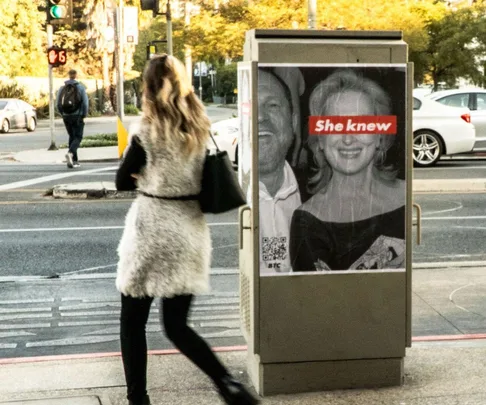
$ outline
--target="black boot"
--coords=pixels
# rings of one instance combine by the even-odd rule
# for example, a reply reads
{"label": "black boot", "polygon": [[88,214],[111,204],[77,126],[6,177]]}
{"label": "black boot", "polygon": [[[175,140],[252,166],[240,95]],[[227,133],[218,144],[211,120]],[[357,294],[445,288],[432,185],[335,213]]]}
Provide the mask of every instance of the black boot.
{"label": "black boot", "polygon": [[243,385],[235,380],[230,376],[225,376],[217,385],[219,393],[224,400],[227,405],[255,405],[261,402],[253,396]]}
{"label": "black boot", "polygon": [[149,396],[147,395],[142,399],[141,403],[140,401],[135,401],[129,400],[129,405],[151,405]]}

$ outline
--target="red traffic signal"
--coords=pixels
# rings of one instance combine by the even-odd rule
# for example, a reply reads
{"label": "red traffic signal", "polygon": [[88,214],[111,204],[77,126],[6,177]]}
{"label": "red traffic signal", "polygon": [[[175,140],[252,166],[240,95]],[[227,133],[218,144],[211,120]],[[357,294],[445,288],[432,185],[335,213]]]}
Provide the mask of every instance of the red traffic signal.
{"label": "red traffic signal", "polygon": [[67,51],[64,49],[56,47],[51,47],[47,49],[48,63],[53,67],[57,67],[65,64],[67,60]]}

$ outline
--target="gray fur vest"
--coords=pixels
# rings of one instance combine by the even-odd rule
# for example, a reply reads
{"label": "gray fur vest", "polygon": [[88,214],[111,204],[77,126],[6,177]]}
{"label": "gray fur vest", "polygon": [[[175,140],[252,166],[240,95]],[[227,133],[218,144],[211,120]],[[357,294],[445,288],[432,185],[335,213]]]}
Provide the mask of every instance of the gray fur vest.
{"label": "gray fur vest", "polygon": [[[134,297],[171,297],[184,294],[199,294],[207,291],[209,287],[209,274],[211,251],[210,233],[204,216],[197,201],[166,200],[138,195],[127,213],[124,232],[118,247],[119,258],[116,283],[117,288],[121,293]],[[152,195],[172,197],[198,194],[200,189],[202,170],[207,146],[203,145],[189,157],[182,153],[182,142],[178,140],[165,140],[160,137],[151,136],[149,123],[142,122],[141,128],[136,132],[147,155],[147,163],[140,174],[137,183],[140,190]]]}

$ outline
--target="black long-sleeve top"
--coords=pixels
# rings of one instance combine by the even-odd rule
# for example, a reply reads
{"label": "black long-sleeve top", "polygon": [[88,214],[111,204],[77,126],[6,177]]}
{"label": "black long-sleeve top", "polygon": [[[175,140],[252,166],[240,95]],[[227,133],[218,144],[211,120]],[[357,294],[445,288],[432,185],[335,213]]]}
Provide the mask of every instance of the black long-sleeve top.
{"label": "black long-sleeve top", "polygon": [[145,165],[146,165],[147,159],[146,153],[142,146],[138,137],[134,136],[122,161],[116,175],[116,189],[120,191],[136,190],[136,179],[131,176],[131,174],[139,174]]}

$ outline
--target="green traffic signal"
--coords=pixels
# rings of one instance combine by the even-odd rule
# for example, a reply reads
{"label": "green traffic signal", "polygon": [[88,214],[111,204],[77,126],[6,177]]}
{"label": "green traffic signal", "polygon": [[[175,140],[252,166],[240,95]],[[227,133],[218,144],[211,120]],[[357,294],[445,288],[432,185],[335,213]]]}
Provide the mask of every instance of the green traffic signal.
{"label": "green traffic signal", "polygon": [[50,12],[51,16],[55,19],[57,19],[64,18],[66,15],[66,8],[62,6],[56,5],[52,7],[51,6]]}
{"label": "green traffic signal", "polygon": [[72,4],[73,0],[47,0],[47,23],[55,25],[72,25],[73,19],[73,6]]}

